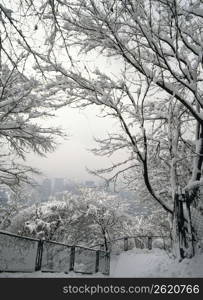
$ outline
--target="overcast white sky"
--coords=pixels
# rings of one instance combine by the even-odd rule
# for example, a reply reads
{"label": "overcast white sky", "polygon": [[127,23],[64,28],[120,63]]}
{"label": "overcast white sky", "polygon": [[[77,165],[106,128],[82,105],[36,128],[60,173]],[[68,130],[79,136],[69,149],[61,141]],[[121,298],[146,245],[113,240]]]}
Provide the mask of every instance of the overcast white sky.
{"label": "overcast white sky", "polygon": [[27,160],[27,164],[39,169],[43,172],[45,176],[53,178],[54,177],[66,177],[77,181],[94,180],[98,179],[94,176],[90,175],[86,170],[86,167],[90,168],[101,168],[109,166],[113,160],[115,162],[122,159],[123,161],[125,154],[123,153],[118,153],[112,157],[108,158],[99,157],[94,155],[86,149],[95,147],[96,143],[94,141],[93,136],[102,137],[108,132],[119,129],[119,127],[114,119],[104,119],[96,116],[99,111],[96,107],[90,107],[84,110],[73,109],[66,107],[57,113],[58,117],[52,121],[54,126],[60,125],[70,136],[67,140],[61,140],[61,144],[59,145],[54,153],[47,154],[47,158],[42,158],[32,154],[28,155]]}
{"label": "overcast white sky", "polygon": [[[114,157],[106,158],[95,156],[89,151],[87,149],[96,146],[92,136],[99,137],[104,136],[106,132],[111,132],[119,127],[114,120],[100,118],[96,116],[99,111],[96,107],[92,106],[80,112],[78,109],[73,109],[66,107],[57,112],[58,117],[55,119],[51,119],[48,123],[52,122],[54,126],[60,126],[71,136],[66,140],[60,140],[61,144],[59,145],[54,153],[49,153],[46,158],[40,157],[33,154],[28,154],[26,164],[39,169],[48,177],[65,177],[76,180],[97,180],[94,176],[90,175],[85,169],[87,167],[91,169],[109,167],[112,161],[117,162],[125,159],[125,154],[117,153]],[[101,54],[92,51],[91,54],[84,56],[84,60],[80,58],[82,64],[87,63],[88,67],[92,68],[97,67],[103,72],[109,74],[113,74],[117,77],[121,73],[122,63],[118,59],[105,57]],[[43,43],[45,43],[43,39],[43,33],[39,29],[36,33],[32,30],[33,34],[30,42],[34,49],[38,50],[43,48]],[[68,60],[62,49],[60,49],[59,57],[65,65]],[[32,67],[33,59],[29,58],[31,64],[26,67],[32,74]],[[77,53],[71,53],[72,56],[78,59]],[[33,24],[31,24],[30,31],[33,27]],[[36,42],[32,44],[34,40]]]}

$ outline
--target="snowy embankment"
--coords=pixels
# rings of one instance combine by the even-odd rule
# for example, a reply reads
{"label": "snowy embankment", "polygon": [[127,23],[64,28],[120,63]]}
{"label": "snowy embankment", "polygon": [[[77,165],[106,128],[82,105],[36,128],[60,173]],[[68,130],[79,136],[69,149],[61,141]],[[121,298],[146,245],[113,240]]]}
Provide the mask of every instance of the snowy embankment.
{"label": "snowy embankment", "polygon": [[[160,249],[147,250],[145,249],[134,249],[129,251],[121,253],[120,255],[112,255],[111,260],[111,270],[110,277],[161,277],[203,277],[203,254],[198,255],[192,259],[185,259],[180,263],[176,260],[172,258],[164,251]],[[67,274],[61,273],[51,273],[36,272],[32,273],[0,273],[0,278],[10,277],[11,278],[24,277],[28,277],[32,278],[39,277],[41,278],[46,277],[58,278],[63,277],[63,278],[70,277],[109,277],[103,275],[99,273],[91,275],[78,274],[73,272]]]}

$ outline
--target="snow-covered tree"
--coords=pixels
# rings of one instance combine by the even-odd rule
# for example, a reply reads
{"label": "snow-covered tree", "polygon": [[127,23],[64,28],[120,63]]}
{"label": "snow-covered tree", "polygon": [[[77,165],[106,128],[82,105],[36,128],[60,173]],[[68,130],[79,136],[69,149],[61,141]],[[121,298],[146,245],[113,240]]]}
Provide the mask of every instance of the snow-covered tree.
{"label": "snow-covered tree", "polygon": [[0,121],[1,119],[0,132],[1,153],[0,162],[0,183],[5,184],[12,187],[18,184],[20,180],[26,182],[28,179],[28,173],[33,171],[31,168],[16,162],[17,157],[18,158],[25,160],[25,154],[32,151],[40,155],[44,155],[46,152],[55,150],[55,136],[61,134],[59,129],[55,128],[47,128],[39,122],[40,118],[44,118],[50,114],[51,106],[50,100],[44,99],[40,94],[40,90],[37,90],[37,81],[27,78],[15,68],[9,69],[7,65],[3,65],[2,68],[0,106]]}
{"label": "snow-covered tree", "polygon": [[6,202],[2,201],[2,199],[1,198],[0,205],[0,229],[2,230],[6,230],[7,227],[9,227],[14,216],[18,213],[19,213],[19,210],[23,208],[26,205],[19,201],[19,200],[16,194],[12,193],[8,198],[7,196]]}
{"label": "snow-covered tree", "polygon": [[[27,153],[33,152],[42,156],[49,152],[54,150],[56,146],[55,136],[62,136],[61,130],[53,127],[47,127],[43,121],[45,118],[53,116],[54,110],[59,107],[58,100],[46,97],[42,92],[43,84],[39,82],[29,66],[29,59],[27,54],[24,50],[19,48],[15,39],[16,35],[15,22],[13,18],[13,11],[0,4],[0,144],[1,148],[0,159],[0,184],[6,185],[13,189],[17,187],[20,183],[30,182],[30,176],[35,170],[20,161],[25,161]],[[23,35],[22,31],[17,30],[18,35]]]}
{"label": "snow-covered tree", "polygon": [[0,201],[0,229],[2,230],[6,230],[9,228],[13,221],[20,212],[25,210],[36,202],[35,195],[36,191],[36,187],[31,187],[30,185],[21,183],[20,188],[16,189],[13,191],[9,189],[9,187],[6,188],[8,194],[7,197],[7,201],[5,202]]}
{"label": "snow-covered tree", "polygon": [[98,190],[89,188],[81,188],[80,191],[85,203],[87,208],[86,214],[87,218],[90,218],[92,224],[90,225],[91,229],[95,229],[95,230],[100,237],[100,241],[105,245],[105,249],[108,250],[108,242],[116,238],[116,236],[123,234],[124,230],[124,223],[126,222],[127,218],[126,214],[124,213],[125,209],[124,205],[122,205],[122,201],[118,197],[117,195],[108,193],[108,192]]}
{"label": "snow-covered tree", "polygon": [[[188,171],[192,173],[189,183],[200,181],[201,175],[203,146],[202,131],[203,120],[202,115],[202,45],[202,1],[179,1],[175,0],[167,1],[154,0],[126,1],[101,1],[88,0],[86,1],[77,1],[70,3],[66,1],[44,3],[43,14],[53,24],[50,36],[48,40],[50,46],[47,55],[38,55],[42,60],[58,74],[54,89],[58,84],[65,91],[70,103],[80,106],[95,104],[101,106],[105,115],[117,118],[121,125],[123,133],[112,134],[104,140],[98,140],[100,148],[94,151],[101,155],[109,155],[120,149],[128,149],[130,153],[129,158],[124,161],[105,170],[100,170],[97,174],[119,170],[113,178],[117,178],[120,173],[133,167],[141,166],[146,187],[153,198],[169,213],[174,214],[174,200],[179,188],[177,170],[182,168],[180,161],[186,159],[178,149],[183,145],[185,138],[183,132],[186,124],[194,125],[195,120],[197,124],[196,134],[193,138],[196,148],[190,159],[194,158],[194,166]],[[159,141],[165,141],[163,134],[155,134],[167,122],[167,133],[168,137],[166,144],[170,176],[171,202],[162,198],[153,188],[152,180],[153,170],[150,165],[151,153],[159,147]],[[94,68],[92,64],[82,63],[72,55],[70,62],[70,67],[65,68],[61,62],[55,63],[55,50],[56,38],[61,36],[61,45],[69,58],[74,48],[83,60],[86,55],[98,53],[103,57],[110,57],[121,64],[121,68],[114,76],[98,67]],[[193,187],[186,182],[185,189]]]}
{"label": "snow-covered tree", "polygon": [[[127,0],[113,1],[80,0],[72,1],[41,1],[40,6],[30,2],[29,10],[38,21],[42,20],[40,24],[46,28],[46,51],[30,48],[26,35],[19,32],[17,25],[11,18],[7,10],[1,7],[3,16],[14,28],[20,39],[19,44],[35,58],[36,68],[46,73],[53,71],[56,76],[56,81],[50,76],[49,90],[53,94],[63,91],[70,104],[81,107],[92,105],[97,105],[102,108],[103,116],[116,118],[121,126],[120,132],[112,133],[105,139],[97,139],[99,146],[94,152],[100,155],[110,155],[116,151],[121,150],[126,150],[129,154],[125,160],[104,170],[95,170],[99,174],[115,172],[111,179],[116,180],[120,174],[133,168],[140,168],[147,189],[150,194],[168,213],[172,214],[176,222],[176,206],[174,202],[181,180],[180,172],[187,172],[187,181],[184,186],[185,190],[191,190],[200,183],[202,164],[203,144],[202,127],[203,123],[202,110],[203,106],[202,97],[202,22],[203,18],[202,9],[202,0],[143,0],[135,1]],[[162,197],[163,186],[156,181],[157,190],[154,188],[153,177],[156,172],[154,163],[157,159],[160,170],[164,171],[165,166],[169,170],[162,173],[165,178],[163,184],[167,183],[168,172],[170,185],[170,197]],[[100,57],[104,62],[106,57],[121,66],[113,74],[95,62],[96,66],[90,61],[90,55]],[[193,158],[193,167],[188,169]],[[43,66],[39,65],[38,60],[43,61]],[[192,128],[191,134],[185,131]],[[184,151],[184,146],[189,148]],[[190,223],[188,219],[186,225]]]}
{"label": "snow-covered tree", "polygon": [[99,243],[104,243],[108,249],[108,242],[116,238],[127,234],[127,223],[130,224],[130,219],[125,212],[120,200],[116,195],[98,190],[83,187],[78,189],[78,194],[72,194],[68,192],[64,192],[59,195],[52,196],[48,202],[39,203],[31,206],[20,211],[13,219],[8,229],[13,232],[23,235],[60,241],[70,244],[74,244],[93,245]]}

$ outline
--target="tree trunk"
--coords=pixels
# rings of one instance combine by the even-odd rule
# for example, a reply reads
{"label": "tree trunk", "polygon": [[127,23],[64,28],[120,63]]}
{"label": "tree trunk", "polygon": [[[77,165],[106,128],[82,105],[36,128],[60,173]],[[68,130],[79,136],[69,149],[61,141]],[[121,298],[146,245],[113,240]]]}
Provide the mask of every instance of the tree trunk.
{"label": "tree trunk", "polygon": [[174,195],[174,209],[173,213],[172,230],[172,239],[173,243],[172,243],[174,255],[180,259],[182,258],[182,254],[180,249],[181,249],[180,243],[180,239],[179,222],[179,210],[178,199],[178,195],[176,192]]}
{"label": "tree trunk", "polygon": [[102,231],[104,241],[105,251],[107,251],[109,250],[108,247],[109,249],[108,245],[108,241],[106,236],[106,232],[103,228]]}
{"label": "tree trunk", "polygon": [[198,131],[197,132],[198,136],[196,136],[196,157],[194,158],[193,171],[192,175],[191,182],[196,181],[201,179],[201,172],[203,160],[203,126],[199,124],[197,125],[200,128],[196,130]]}
{"label": "tree trunk", "polygon": [[173,248],[176,256],[180,258],[181,260],[184,258],[190,258],[195,255],[194,246],[194,241],[193,237],[192,226],[190,210],[190,205],[188,199],[188,195],[177,193],[175,195],[174,209],[173,224]]}

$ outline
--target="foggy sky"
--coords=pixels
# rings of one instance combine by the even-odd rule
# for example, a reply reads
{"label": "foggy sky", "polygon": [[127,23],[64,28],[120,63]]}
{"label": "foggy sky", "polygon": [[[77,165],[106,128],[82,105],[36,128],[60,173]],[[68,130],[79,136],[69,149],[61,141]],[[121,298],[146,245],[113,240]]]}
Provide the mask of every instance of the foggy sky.
{"label": "foggy sky", "polygon": [[49,124],[62,127],[69,136],[66,140],[60,138],[60,143],[54,153],[48,153],[45,159],[33,154],[29,154],[27,157],[27,163],[33,167],[37,168],[43,172],[44,176],[53,178],[56,177],[64,177],[78,181],[93,180],[97,181],[99,179],[86,171],[86,167],[94,169],[97,168],[102,168],[110,166],[112,162],[117,162],[125,158],[125,153],[118,153],[111,157],[102,157],[96,156],[87,149],[97,146],[93,138],[94,137],[104,137],[107,132],[118,131],[119,129],[118,123],[115,120],[107,118],[100,118],[96,116],[100,110],[96,107],[92,106],[84,110],[75,109],[66,107],[60,110],[57,114],[57,118],[49,120]]}
{"label": "foggy sky", "polygon": [[[58,118],[49,120],[53,126],[61,126],[70,136],[67,141],[61,140],[61,145],[59,145],[54,153],[49,153],[46,158],[41,158],[33,154],[27,155],[27,163],[32,166],[41,170],[45,176],[53,178],[54,177],[65,177],[76,180],[97,180],[98,178],[89,174],[85,169],[88,167],[89,169],[102,168],[111,166],[111,162],[118,162],[125,159],[125,153],[117,153],[112,157],[108,158],[100,157],[94,155],[87,150],[88,149],[96,146],[93,136],[101,138],[105,136],[105,133],[119,130],[119,126],[116,120],[105,118],[106,119],[97,117],[100,111],[99,108],[94,105],[82,110],[65,107],[61,109],[57,112]],[[87,60],[89,65],[93,68],[98,67],[103,72],[109,74],[113,74],[117,77],[122,71],[122,62],[113,58],[105,58],[97,53],[91,53],[91,56],[84,57],[84,61]]]}

